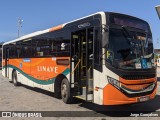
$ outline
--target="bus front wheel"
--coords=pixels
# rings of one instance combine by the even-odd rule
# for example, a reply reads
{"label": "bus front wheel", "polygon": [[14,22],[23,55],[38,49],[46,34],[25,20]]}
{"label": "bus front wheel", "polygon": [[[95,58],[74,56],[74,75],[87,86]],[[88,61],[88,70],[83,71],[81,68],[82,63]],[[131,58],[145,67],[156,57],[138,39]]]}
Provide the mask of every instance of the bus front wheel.
{"label": "bus front wheel", "polygon": [[68,80],[65,78],[64,78],[61,83],[61,95],[63,102],[67,104],[71,103],[71,98],[72,100],[70,93],[70,88]]}

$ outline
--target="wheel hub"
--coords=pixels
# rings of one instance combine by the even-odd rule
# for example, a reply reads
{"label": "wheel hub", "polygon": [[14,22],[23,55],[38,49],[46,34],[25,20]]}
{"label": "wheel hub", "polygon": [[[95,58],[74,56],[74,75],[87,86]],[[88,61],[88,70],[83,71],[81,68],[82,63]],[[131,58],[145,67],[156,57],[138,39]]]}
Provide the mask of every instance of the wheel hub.
{"label": "wheel hub", "polygon": [[61,91],[63,99],[64,98],[65,98],[67,94],[67,86],[64,84],[63,83]]}

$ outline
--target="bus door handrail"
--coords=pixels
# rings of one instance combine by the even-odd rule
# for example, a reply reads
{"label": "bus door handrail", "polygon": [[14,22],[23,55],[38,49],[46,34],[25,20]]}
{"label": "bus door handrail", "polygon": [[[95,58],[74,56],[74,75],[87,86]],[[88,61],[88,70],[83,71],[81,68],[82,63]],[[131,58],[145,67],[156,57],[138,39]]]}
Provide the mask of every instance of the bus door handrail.
{"label": "bus door handrail", "polygon": [[73,74],[76,69],[78,66],[81,60],[80,58],[79,60],[71,74]]}

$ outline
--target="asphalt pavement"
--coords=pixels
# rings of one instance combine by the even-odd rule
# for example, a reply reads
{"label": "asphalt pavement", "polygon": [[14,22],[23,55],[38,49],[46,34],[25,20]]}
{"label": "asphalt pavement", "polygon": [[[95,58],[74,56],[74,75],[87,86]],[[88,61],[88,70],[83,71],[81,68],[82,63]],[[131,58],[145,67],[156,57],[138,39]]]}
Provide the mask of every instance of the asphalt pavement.
{"label": "asphalt pavement", "polygon": [[[53,116],[54,116],[52,112],[54,111],[58,111],[60,113],[55,113],[60,115],[54,119],[73,119],[69,117],[66,116],[73,116],[75,120],[76,119],[80,119],[83,118],[88,120],[92,119],[94,120],[99,119],[103,120],[110,119],[115,119],[114,116],[118,113],[122,113],[120,117],[117,119],[124,119],[121,117],[127,117],[126,114],[122,114],[125,112],[130,111],[136,111],[132,114],[134,115],[135,113],[139,114],[143,112],[147,113],[148,114],[159,113],[160,116],[160,68],[158,68],[157,71],[158,81],[158,85],[157,94],[155,98],[155,99],[142,103],[128,105],[112,106],[105,106],[97,105],[92,103],[88,103],[84,101],[77,99],[76,98],[72,104],[66,104],[62,102],[62,100],[55,98],[53,93],[48,92],[40,89],[33,88],[23,85],[16,87],[14,86],[12,82],[7,79],[9,78],[4,78],[0,73],[0,111],[50,111],[52,115]],[[131,117],[128,119],[136,119],[132,117]],[[147,119],[143,117],[139,119]],[[155,116],[154,119],[156,119]],[[75,115],[72,114],[74,113]],[[12,118],[15,119],[17,118]],[[47,118],[50,119],[52,118]]]}

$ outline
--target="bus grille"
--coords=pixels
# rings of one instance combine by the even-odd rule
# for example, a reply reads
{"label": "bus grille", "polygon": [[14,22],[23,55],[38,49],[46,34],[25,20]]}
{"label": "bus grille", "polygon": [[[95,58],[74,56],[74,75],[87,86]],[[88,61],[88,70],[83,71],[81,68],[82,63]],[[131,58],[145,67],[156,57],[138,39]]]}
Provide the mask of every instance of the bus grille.
{"label": "bus grille", "polygon": [[154,78],[156,76],[153,74],[151,75],[123,75],[122,78],[128,80],[132,80],[145,79]]}

